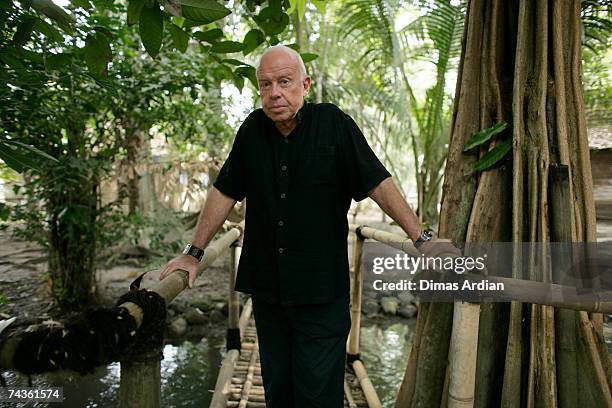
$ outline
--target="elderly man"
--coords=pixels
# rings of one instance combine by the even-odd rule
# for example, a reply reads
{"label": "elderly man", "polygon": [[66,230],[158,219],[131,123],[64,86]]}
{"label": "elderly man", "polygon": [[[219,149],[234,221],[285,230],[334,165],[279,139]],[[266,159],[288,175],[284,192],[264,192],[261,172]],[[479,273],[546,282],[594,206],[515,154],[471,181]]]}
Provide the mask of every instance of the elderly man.
{"label": "elderly man", "polygon": [[376,157],[353,119],[332,104],[313,104],[305,102],[311,83],[299,54],[286,46],[273,46],[264,53],[256,70],[262,107],[249,115],[239,129],[231,151],[209,195],[199,220],[193,240],[184,253],[169,262],[160,278],[176,270],[188,271],[190,288],[196,277],[197,264],[205,248],[226,218],[236,202],[248,198],[245,233],[235,290],[251,294],[259,341],[267,408],[314,407],[342,407],[346,339],[350,328],[349,301],[349,270],[347,248],[347,213],[352,199],[359,201],[369,196],[398,223],[414,242],[420,244],[431,239],[431,233],[423,231],[416,217],[392,181],[389,173]]}

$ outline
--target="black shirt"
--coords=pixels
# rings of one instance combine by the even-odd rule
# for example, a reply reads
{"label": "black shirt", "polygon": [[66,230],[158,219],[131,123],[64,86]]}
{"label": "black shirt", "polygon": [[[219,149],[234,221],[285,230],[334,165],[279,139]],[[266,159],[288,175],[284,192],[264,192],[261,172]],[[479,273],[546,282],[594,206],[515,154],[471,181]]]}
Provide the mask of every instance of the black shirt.
{"label": "black shirt", "polygon": [[283,136],[260,108],[248,116],[239,129],[231,151],[214,184],[218,190],[238,201],[247,198],[245,232],[235,289],[258,297],[269,302],[279,302],[283,304],[303,304],[327,302],[349,292],[349,272],[347,246],[348,230],[347,213],[352,199],[359,201],[367,197],[367,193],[390,175],[372,151],[362,133],[351,117],[332,104],[319,104],[305,103],[297,115],[298,125],[287,137]]}

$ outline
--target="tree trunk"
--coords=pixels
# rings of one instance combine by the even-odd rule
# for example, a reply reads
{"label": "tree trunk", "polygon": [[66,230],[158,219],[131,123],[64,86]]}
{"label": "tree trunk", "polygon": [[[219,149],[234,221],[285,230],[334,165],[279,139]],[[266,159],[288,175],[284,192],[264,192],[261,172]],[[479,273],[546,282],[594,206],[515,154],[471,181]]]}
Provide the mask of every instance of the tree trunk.
{"label": "tree trunk", "polygon": [[[468,5],[457,85],[451,137],[443,189],[439,235],[457,242],[549,242],[551,238],[550,214],[558,203],[550,200],[549,167],[554,164],[568,166],[569,216],[567,220],[573,242],[595,242],[595,213],[581,82],[580,1],[523,0],[515,2],[496,0],[471,0]],[[480,318],[476,376],[475,407],[572,407],[576,399],[581,406],[606,406],[610,401],[610,391],[606,373],[608,362],[607,350],[600,342],[601,318],[597,313],[589,318],[585,312],[559,312],[548,306],[513,304],[483,304]],[[423,331],[415,340],[409,363],[395,407],[437,407],[447,399],[445,383],[453,308],[450,304],[433,303],[418,318]],[[477,172],[472,168],[477,159],[500,142],[512,138],[512,153],[488,170]],[[511,126],[477,151],[463,152],[466,141],[476,132],[500,122],[506,122]],[[519,276],[517,267],[513,277],[552,282],[551,268],[547,267],[543,276]],[[557,365],[559,349],[567,346],[576,348],[563,354],[563,371]],[[581,390],[579,395],[568,395],[567,388]],[[572,365],[573,357],[578,361],[579,378]],[[557,338],[562,326],[565,336]],[[489,270],[495,270],[495,265],[488,264]]]}

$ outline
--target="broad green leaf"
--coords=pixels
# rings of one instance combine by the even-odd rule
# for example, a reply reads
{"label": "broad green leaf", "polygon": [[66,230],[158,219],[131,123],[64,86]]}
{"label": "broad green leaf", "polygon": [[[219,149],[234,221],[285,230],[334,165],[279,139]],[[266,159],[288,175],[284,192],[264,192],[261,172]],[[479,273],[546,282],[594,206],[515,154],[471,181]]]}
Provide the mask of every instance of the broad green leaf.
{"label": "broad green leaf", "polygon": [[52,70],[60,69],[70,64],[72,58],[71,54],[63,53],[57,54],[50,54],[46,57],[45,62],[47,69]]}
{"label": "broad green leaf", "polygon": [[244,45],[243,55],[247,55],[257,48],[261,44],[265,41],[265,36],[263,32],[257,29],[251,29],[245,36],[243,41]]}
{"label": "broad green leaf", "polygon": [[112,31],[105,27],[101,26],[95,26],[94,29],[97,32],[106,36],[109,40],[113,40],[115,37],[115,36],[112,32]]}
{"label": "broad green leaf", "polygon": [[313,60],[318,58],[318,54],[310,53],[301,53],[300,56],[301,56],[304,63],[307,63]]}
{"label": "broad green leaf", "polygon": [[183,53],[187,50],[189,39],[189,35],[177,26],[174,24],[169,24],[168,28],[172,38],[173,43],[176,49]]}
{"label": "broad green leaf", "polygon": [[290,44],[286,44],[286,46],[293,49],[298,52],[299,52],[300,47],[299,46],[297,43],[292,43]]}
{"label": "broad green leaf", "polygon": [[86,63],[89,69],[93,74],[100,75],[105,74],[108,62],[112,60],[112,52],[107,37],[98,33],[94,33],[88,35],[85,41],[85,45],[84,50]]}
{"label": "broad green leaf", "polygon": [[91,10],[93,7],[89,0],[71,0],[71,2],[74,6],[79,7],[87,11]]}
{"label": "broad green leaf", "polygon": [[289,8],[286,9],[286,13],[289,15],[290,15],[296,10],[297,4],[297,0],[288,0],[289,2]]}
{"label": "broad green leaf", "polygon": [[282,33],[289,23],[289,16],[283,12],[279,5],[275,6],[274,5],[263,8],[258,15],[253,18],[267,35],[272,36]]}
{"label": "broad green leaf", "polygon": [[311,0],[312,4],[315,6],[319,13],[324,14],[325,14],[326,6],[327,2],[324,0]]}
{"label": "broad green leaf", "polygon": [[66,32],[71,34],[74,31],[73,26],[75,22],[74,18],[63,9],[54,3],[50,0],[31,0],[31,5],[34,9],[48,17],[58,23],[59,27]]}
{"label": "broad green leaf", "polygon": [[229,41],[223,41],[213,45],[210,52],[221,53],[230,53],[239,52],[244,49],[244,44],[239,42]]}
{"label": "broad green leaf", "polygon": [[239,75],[233,75],[232,79],[233,79],[234,84],[241,92],[244,86],[244,77],[243,77]]}
{"label": "broad green leaf", "polygon": [[194,33],[193,36],[199,40],[208,42],[209,43],[214,43],[221,38],[223,38],[223,31],[220,29],[216,28],[211,30],[203,31],[199,31]]}
{"label": "broad green leaf", "polygon": [[13,44],[17,47],[22,47],[31,37],[32,29],[33,31],[37,18],[35,17],[26,17],[17,25],[17,29],[13,37]]}
{"label": "broad green leaf", "polygon": [[297,0],[297,5],[298,17],[299,21],[302,21],[303,17],[305,12],[306,0]]}
{"label": "broad green leaf", "polygon": [[40,159],[56,162],[59,162],[56,158],[50,155],[31,145],[26,144],[15,140],[3,139],[0,142],[3,142],[8,145],[11,145],[30,153],[36,155]]}
{"label": "broad green leaf", "polygon": [[34,30],[39,32],[46,36],[49,39],[59,43],[62,43],[64,39],[63,35],[55,28],[51,25],[41,19],[37,19],[34,25]]}
{"label": "broad green leaf", "polygon": [[156,3],[153,7],[143,7],[142,10],[139,21],[139,31],[141,39],[146,51],[152,58],[156,58],[161,47],[163,34],[163,12]]}
{"label": "broad green leaf", "polygon": [[493,136],[499,133],[507,128],[508,124],[504,122],[500,122],[489,128],[484,129],[472,135],[466,143],[464,148],[464,152],[474,148],[486,142]]}
{"label": "broad green leaf", "polygon": [[130,0],[128,4],[127,15],[127,22],[129,26],[133,25],[138,23],[143,7],[145,3],[145,0]]}
{"label": "broad green leaf", "polygon": [[223,18],[232,13],[230,12],[232,11],[213,0],[182,0],[180,3],[183,17],[187,19],[202,23],[209,23]]}
{"label": "broad green leaf", "polygon": [[0,61],[14,69],[19,69],[23,68],[23,64],[18,57],[14,55],[10,51],[14,50],[14,48],[8,47],[4,51],[0,52]]}
{"label": "broad green leaf", "polygon": [[251,66],[245,66],[241,67],[237,67],[234,73],[247,78],[253,85],[256,89],[258,87],[255,68]]}
{"label": "broad green leaf", "polygon": [[186,21],[184,17],[172,16],[172,20],[178,27],[183,28],[183,25],[185,22]]}
{"label": "broad green leaf", "polygon": [[247,65],[247,64],[243,62],[236,59],[224,59],[219,62],[224,63],[225,63],[236,66],[240,66]]}
{"label": "broad green leaf", "polygon": [[0,139],[0,158],[11,168],[20,173],[27,169],[41,170],[41,163],[49,161],[57,161],[56,159],[34,147],[17,141],[5,139]]}
{"label": "broad green leaf", "polygon": [[489,151],[478,160],[474,165],[474,170],[478,171],[482,171],[487,169],[491,167],[497,163],[506,156],[506,155],[512,148],[512,138],[502,142]]}

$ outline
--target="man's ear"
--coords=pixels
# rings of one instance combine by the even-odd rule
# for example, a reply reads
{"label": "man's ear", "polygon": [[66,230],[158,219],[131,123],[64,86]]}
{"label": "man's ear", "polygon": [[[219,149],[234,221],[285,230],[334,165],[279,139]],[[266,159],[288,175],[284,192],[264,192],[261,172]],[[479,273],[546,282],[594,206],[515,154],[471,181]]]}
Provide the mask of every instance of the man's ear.
{"label": "man's ear", "polygon": [[306,95],[308,93],[312,83],[311,78],[308,76],[306,76],[303,80],[304,91],[304,95]]}

